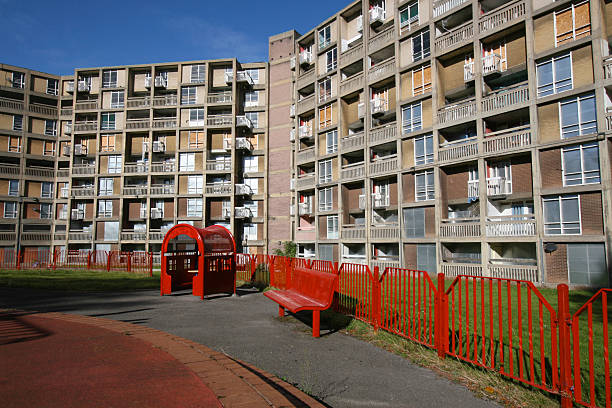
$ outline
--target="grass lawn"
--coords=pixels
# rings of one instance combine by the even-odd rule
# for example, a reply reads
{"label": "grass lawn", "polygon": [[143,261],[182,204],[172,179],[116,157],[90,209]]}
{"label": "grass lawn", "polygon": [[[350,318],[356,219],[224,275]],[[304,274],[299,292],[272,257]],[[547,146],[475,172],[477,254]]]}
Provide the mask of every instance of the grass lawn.
{"label": "grass lawn", "polygon": [[73,291],[94,291],[98,292],[111,291],[125,291],[147,289],[158,289],[160,284],[160,272],[153,271],[153,277],[144,274],[84,270],[9,270],[1,269],[0,274],[0,287],[28,288]]}

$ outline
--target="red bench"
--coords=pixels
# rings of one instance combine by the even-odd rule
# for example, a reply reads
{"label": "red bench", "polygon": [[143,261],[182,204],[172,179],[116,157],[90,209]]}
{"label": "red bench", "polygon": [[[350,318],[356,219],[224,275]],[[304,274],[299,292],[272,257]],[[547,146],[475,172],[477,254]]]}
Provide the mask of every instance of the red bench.
{"label": "red bench", "polygon": [[313,337],[320,337],[320,311],[328,309],[332,305],[334,291],[338,278],[337,274],[320,272],[304,268],[296,267],[293,271],[287,290],[273,290],[264,292],[264,295],[279,304],[279,316],[284,316],[285,308],[294,313],[304,310],[313,310]]}

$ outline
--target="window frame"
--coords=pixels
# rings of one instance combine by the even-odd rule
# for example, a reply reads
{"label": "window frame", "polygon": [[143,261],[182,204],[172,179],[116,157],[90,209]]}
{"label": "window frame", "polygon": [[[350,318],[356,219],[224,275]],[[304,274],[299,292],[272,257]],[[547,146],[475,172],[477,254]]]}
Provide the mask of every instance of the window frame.
{"label": "window frame", "polygon": [[[5,201],[4,204],[3,218],[12,219],[13,219],[17,218],[18,214],[18,209],[17,202],[13,201]],[[14,208],[8,209],[9,206]]]}
{"label": "window frame", "polygon": [[[102,88],[116,88],[118,84],[118,70],[104,70],[102,74]],[[113,78],[114,75],[114,80]]]}
{"label": "window frame", "polygon": [[[599,147],[598,142],[589,142],[587,143],[583,143],[578,145],[566,146],[561,149],[561,158],[563,182],[563,187],[572,186],[594,184],[601,184],[601,166],[599,160]],[[580,174],[580,183],[574,184],[568,184],[566,169],[567,166],[565,153],[567,152],[576,151],[577,149],[580,153],[580,166],[581,170],[580,173],[571,173],[568,175],[576,174]],[[585,171],[585,155],[584,153],[586,149],[592,149],[592,148],[596,149],[598,158],[597,165],[598,165],[597,176],[597,181],[587,182],[587,179],[594,178],[594,176],[587,177],[584,173],[593,173],[593,170]]]}
{"label": "window frame", "polygon": [[[106,157],[108,157],[107,168],[107,173],[110,174],[120,174],[122,173],[123,157],[122,155],[110,155]],[[111,167],[111,162],[113,162],[112,166]]]}
{"label": "window frame", "polygon": [[326,217],[326,238],[329,239],[339,239],[339,216],[337,215],[330,215]]}
{"label": "window frame", "polygon": [[19,131],[23,131],[23,115],[13,115],[13,129],[11,130]]}
{"label": "window frame", "polygon": [[204,126],[205,116],[204,108],[190,108],[189,111],[189,126]]}
{"label": "window frame", "polygon": [[319,124],[319,129],[327,128],[333,125],[333,103],[318,108]]}
{"label": "window frame", "polygon": [[[574,81],[573,62],[572,51],[555,56],[553,56],[536,64],[536,80],[537,96],[538,98],[552,95],[567,91],[574,89]],[[557,82],[563,82],[568,80],[566,79],[558,81],[557,78],[556,62],[564,59],[569,57],[570,78],[569,79],[569,89],[564,86],[559,86]],[[542,85],[540,85],[539,71],[541,66],[543,66],[550,63],[552,67],[551,71],[552,73],[552,82]],[[552,87],[551,93],[545,93],[540,89],[546,87]],[[563,88],[565,89],[558,89]]]}
{"label": "window frame", "polygon": [[[325,133],[326,147],[326,154],[332,154],[337,153],[338,149],[338,131],[339,130],[335,129]],[[330,141],[330,135],[331,137],[331,144]]]}
{"label": "window frame", "polygon": [[[98,195],[101,196],[110,196],[114,195],[114,178],[112,177],[101,177],[103,178],[99,178],[98,189]],[[110,195],[109,193],[110,190]]]}
{"label": "window frame", "polygon": [[[409,31],[412,27],[413,23],[418,27],[420,19],[419,12],[420,14],[419,5],[419,0],[412,2],[403,6],[399,9],[400,31]],[[416,16],[410,17],[410,10],[416,5]],[[403,16],[401,15],[405,12],[407,12],[407,20],[402,21]],[[415,17],[416,17],[416,21],[411,21]]]}
{"label": "window frame", "polygon": [[[181,89],[181,105],[193,105],[197,104],[197,86],[183,86]],[[190,114],[190,122],[191,120],[191,112]]]}
{"label": "window frame", "polygon": [[[542,196],[543,217],[544,227],[544,234],[548,236],[563,235],[582,235],[581,202],[580,194],[572,194],[570,195]],[[578,221],[564,221],[563,210],[563,206],[562,204],[563,200],[577,200],[578,216]],[[550,222],[546,221],[547,213],[545,202],[557,201],[559,208],[559,222]],[[564,226],[564,224],[575,224],[578,223],[579,232],[569,233],[566,231],[571,228]],[[550,224],[559,224],[559,233],[551,233],[550,228]]]}
{"label": "window frame", "polygon": [[203,199],[201,198],[187,198],[187,209],[186,216],[189,217],[202,217],[203,211]]}
{"label": "window frame", "polygon": [[[408,134],[417,131],[422,130],[423,126],[422,122],[423,120],[422,101],[402,106],[402,134]],[[410,108],[410,119],[411,120],[407,121],[403,118],[405,117],[404,112]],[[419,110],[419,117],[417,118],[414,113],[417,106]],[[409,126],[406,124],[409,123]]]}
{"label": "window frame", "polygon": [[205,137],[204,132],[200,130],[191,130],[189,131],[188,132],[188,148],[191,149],[197,149],[202,148],[204,147],[204,143]]}
{"label": "window frame", "polygon": [[[578,95],[568,98],[563,99],[558,102],[560,133],[560,137],[562,140],[581,136],[593,134],[597,133],[597,110],[595,98],[595,93],[585,93],[587,94]],[[577,105],[577,116],[578,121],[576,124],[568,125],[563,124],[563,106],[575,102]],[[595,116],[592,121],[582,123],[582,105],[583,101],[592,99],[595,105],[593,111]],[[577,135],[564,136],[564,128],[573,127],[577,126]],[[587,133],[590,129],[594,130],[589,133]],[[586,126],[591,123],[593,125]]]}
{"label": "window frame", "polygon": [[[427,135],[418,136],[414,138],[414,161],[416,166],[425,165],[430,164],[434,162],[434,153],[433,138],[433,134],[425,134]],[[421,155],[417,146],[419,141],[423,141],[423,154]],[[431,146],[431,151],[429,154],[426,147]]]}
{"label": "window frame", "polygon": [[110,105],[111,109],[120,108],[124,108],[125,106],[125,95],[124,91],[112,91],[110,92],[111,96],[111,101]]}
{"label": "window frame", "polygon": [[[577,1],[560,10],[555,10],[553,13],[553,24],[554,28],[555,48],[566,43],[571,42],[583,37],[591,35],[591,22],[590,5],[589,1]],[[559,41],[559,34],[557,28],[557,16],[560,14],[571,10],[571,14],[572,26],[571,35],[564,40]],[[589,24],[584,28],[588,27],[588,30],[577,33],[576,20],[576,16],[575,14],[576,8],[586,4],[588,8]]]}
{"label": "window frame", "polygon": [[54,198],[53,193],[53,183],[51,182],[41,182],[41,198]]}
{"label": "window frame", "polygon": [[320,50],[321,50],[327,47],[332,43],[331,38],[331,24],[329,24],[322,28],[323,29],[318,30],[318,46]]}
{"label": "window frame", "polygon": [[203,175],[188,175],[187,178],[187,194],[202,194],[204,190],[204,179]]}
{"label": "window frame", "polygon": [[193,64],[195,65],[191,65],[190,76],[190,83],[204,83],[206,80],[206,65],[204,64]]}
{"label": "window frame", "polygon": [[320,184],[332,182],[333,178],[333,159],[320,160],[318,164],[319,170],[319,182]]}
{"label": "window frame", "polygon": [[325,52],[325,56],[326,68],[325,73],[329,73],[333,71],[337,68],[338,62],[337,47],[335,47]]}
{"label": "window frame", "polygon": [[[116,135],[114,134],[104,134],[102,135],[101,136],[100,147],[100,151],[103,152],[114,152],[116,149],[115,143],[116,141]],[[112,145],[111,143],[112,140]]]}
{"label": "window frame", "polygon": [[19,190],[20,184],[19,180],[9,180],[8,193],[7,195],[13,197],[18,197],[19,195]]}
{"label": "window frame", "polygon": [[[411,71],[412,83],[412,92],[413,96],[418,96],[432,91],[431,68],[431,64],[427,64],[419,67]],[[420,86],[415,86],[415,74],[420,73],[422,82]],[[429,69],[430,79],[428,83],[425,83],[425,69]]]}
{"label": "window frame", "polygon": [[[431,44],[430,31],[431,30],[427,29],[423,31],[411,37],[410,37],[412,49],[412,62],[416,62],[428,58],[431,54]],[[417,53],[415,53],[415,40],[418,39],[421,50]],[[425,43],[424,39],[427,35],[429,45],[426,49],[424,45]]]}
{"label": "window frame", "polygon": [[[333,210],[333,187],[326,187],[319,190],[318,198],[319,204],[319,211],[329,211]],[[329,202],[327,201],[329,198]]]}
{"label": "window frame", "polygon": [[[419,172],[415,172],[415,201],[417,202],[435,200],[435,182],[433,169],[428,170],[424,170]],[[419,186],[419,180],[420,179],[424,180],[424,184],[421,186]],[[429,184],[429,180],[431,180],[431,184]],[[422,191],[418,191],[420,187]]]}
{"label": "window frame", "polygon": [[101,114],[101,117],[100,130],[116,130],[116,113],[114,112],[106,112]]}
{"label": "window frame", "polygon": [[[105,199],[100,199],[102,200],[98,200],[98,218],[112,218],[113,216],[113,200]],[[101,207],[105,207],[102,210]],[[109,209],[110,206],[110,211]]]}
{"label": "window frame", "polygon": [[195,171],[195,153],[193,152],[186,152],[184,153],[180,153],[179,156],[179,171]]}

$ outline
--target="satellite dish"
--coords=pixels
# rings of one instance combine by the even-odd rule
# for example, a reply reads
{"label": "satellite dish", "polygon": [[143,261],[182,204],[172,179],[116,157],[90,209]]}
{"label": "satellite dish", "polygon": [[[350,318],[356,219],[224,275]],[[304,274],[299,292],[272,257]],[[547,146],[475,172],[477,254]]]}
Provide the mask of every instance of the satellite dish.
{"label": "satellite dish", "polygon": [[544,251],[547,253],[551,253],[556,251],[558,248],[558,246],[556,244],[552,243],[546,243],[544,247]]}

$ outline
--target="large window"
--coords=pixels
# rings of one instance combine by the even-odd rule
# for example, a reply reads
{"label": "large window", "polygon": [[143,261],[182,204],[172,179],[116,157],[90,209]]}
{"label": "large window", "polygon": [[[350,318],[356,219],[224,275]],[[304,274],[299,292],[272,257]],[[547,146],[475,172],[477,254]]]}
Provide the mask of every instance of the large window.
{"label": "large window", "polygon": [[200,83],[205,82],[206,76],[206,69],[204,64],[201,64],[197,65],[192,65],[191,68],[190,82],[193,83]]}
{"label": "large window", "polygon": [[23,129],[23,116],[21,115],[13,115],[13,130],[20,131],[24,130]]}
{"label": "large window", "polygon": [[202,194],[203,192],[203,176],[201,175],[191,175],[189,176],[188,177],[188,194]]}
{"label": "large window", "polygon": [[191,126],[203,126],[204,124],[204,109],[202,108],[193,108],[189,110],[190,115],[189,122],[190,127]]}
{"label": "large window", "polygon": [[259,157],[257,156],[244,156],[243,159],[243,171],[246,173],[255,173],[259,172]]}
{"label": "large window", "polygon": [[245,69],[245,71],[250,77],[253,81],[254,84],[259,84],[260,82],[259,69]]}
{"label": "large window", "polygon": [[40,218],[43,219],[51,219],[52,217],[52,204],[48,203],[41,203],[39,209],[40,207]]}
{"label": "large window", "polygon": [[537,83],[538,97],[542,97],[573,89],[572,74],[572,62],[571,53],[565,54],[550,58],[537,64]]}
{"label": "large window", "polygon": [[254,128],[258,128],[260,127],[259,120],[259,112],[245,112],[245,115],[248,120],[250,120]]}
{"label": "large window", "polygon": [[595,94],[591,93],[563,100],[560,103],[561,125],[561,134],[562,138],[566,138],[596,133],[597,131],[597,122],[595,100]]}
{"label": "large window", "polygon": [[105,222],[103,223],[104,233],[104,241],[117,241],[119,238],[119,222],[112,221],[114,222]]}
{"label": "large window", "polygon": [[425,135],[414,139],[414,151],[415,165],[422,165],[430,163],[433,163],[434,159],[433,148],[433,135]]}
{"label": "large window", "polygon": [[565,186],[575,185],[600,183],[600,172],[598,146],[597,142],[593,142],[580,145],[565,147],[562,150],[563,178]]}
{"label": "large window", "polygon": [[58,95],[58,80],[54,79],[47,79],[47,86],[46,93],[49,94],[54,95]]}
{"label": "large window", "polygon": [[123,108],[124,106],[124,95],[125,95],[123,91],[115,91],[111,92],[111,108]]}
{"label": "large window", "polygon": [[437,272],[436,244],[417,244],[417,270],[424,271],[428,272],[431,275]]}
{"label": "large window", "polygon": [[57,134],[57,121],[55,120],[51,120],[47,119],[46,121],[45,119],[45,129],[44,133],[45,135],[56,136]]}
{"label": "large window", "polygon": [[18,196],[19,194],[19,181],[17,180],[9,180],[9,186],[8,195],[11,196]]}
{"label": "large window", "polygon": [[327,26],[320,30],[319,30],[318,34],[319,38],[319,49],[323,49],[331,44],[331,25],[327,25]]}
{"label": "large window", "polygon": [[43,155],[48,156],[54,156],[55,154],[55,142],[53,141],[44,141],[43,148]]}
{"label": "large window", "polygon": [[181,90],[181,104],[184,105],[192,105],[197,103],[197,87],[193,86],[188,86],[190,87],[183,87]]}
{"label": "large window", "polygon": [[327,239],[338,239],[339,237],[339,224],[338,226],[339,219],[337,215],[332,215],[334,216],[328,216],[326,217],[327,229]]}
{"label": "large window", "polygon": [[257,178],[245,178],[244,180],[244,184],[248,186],[253,194],[258,194],[259,192],[259,179]]}
{"label": "large window", "polygon": [[400,27],[402,31],[409,31],[412,26],[419,26],[419,2],[415,1],[407,5],[399,10],[400,22]]}
{"label": "large window", "polygon": [[334,48],[326,52],[326,71],[324,72],[330,72],[336,69],[337,67],[337,49],[335,46]]}
{"label": "large window", "polygon": [[328,211],[332,210],[333,206],[333,191],[332,187],[327,187],[329,188],[324,188],[320,190],[319,191],[319,211]]}
{"label": "large window", "polygon": [[195,171],[195,153],[180,153],[179,158],[179,170],[182,171]]}
{"label": "large window", "polygon": [[429,30],[425,30],[412,38],[413,61],[417,61],[426,58],[430,55],[430,39]]}
{"label": "large window", "polygon": [[243,238],[248,241],[257,241],[258,237],[257,226],[257,224],[247,223],[245,223],[243,227]]}
{"label": "large window", "polygon": [[116,114],[114,113],[102,113],[101,118],[101,130],[115,130],[116,128]]}
{"label": "large window", "polygon": [[602,243],[572,243],[567,245],[567,261],[570,283],[598,287],[608,287],[608,270],[606,266],[605,253],[605,245]]}
{"label": "large window", "polygon": [[328,77],[319,82],[319,103],[323,103],[331,99],[332,97],[332,81],[331,77]]}
{"label": "large window", "polygon": [[416,201],[433,200],[435,196],[434,183],[434,179],[433,170],[428,170],[421,172],[415,173],[415,193]]}
{"label": "large window", "polygon": [[555,36],[556,46],[590,35],[590,10],[588,1],[584,1],[582,2],[577,2],[562,10],[554,12]]}
{"label": "large window", "polygon": [[111,152],[115,151],[115,135],[101,135],[101,149],[100,147],[101,152]]}
{"label": "large window", "polygon": [[326,106],[319,108],[319,127],[320,129],[328,127],[332,125],[333,121],[333,108],[331,104]]}
{"label": "large window", "polygon": [[23,89],[25,86],[25,74],[20,72],[12,72],[12,87],[14,88],[18,88]]}
{"label": "large window", "polygon": [[319,183],[327,183],[332,181],[332,159],[327,159],[329,160],[324,160],[319,162]]}
{"label": "large window", "polygon": [[328,132],[325,134],[326,142],[326,154],[329,154],[336,153],[338,148],[338,133],[337,129],[332,131]]}
{"label": "large window", "polygon": [[204,141],[205,135],[203,131],[189,131],[188,136],[188,148],[190,149],[194,149],[203,148],[204,146]]}
{"label": "large window", "polygon": [[120,155],[110,155],[112,156],[108,156],[108,173],[113,174],[120,174],[122,171],[122,156]]}
{"label": "large window", "polygon": [[403,133],[406,134],[418,130],[422,129],[422,109],[421,102],[416,103],[402,107],[402,123]]}
{"label": "large window", "polygon": [[421,238],[425,237],[425,208],[421,207],[417,207],[415,208],[407,208],[403,210],[404,234],[405,238]]}
{"label": "large window", "polygon": [[113,195],[113,187],[114,179],[112,178],[100,178],[99,181],[99,196],[108,196]]}
{"label": "large window", "polygon": [[415,96],[423,94],[431,91],[432,87],[431,74],[431,66],[427,65],[416,69],[412,71],[412,81],[413,95]]}
{"label": "large window", "polygon": [[203,206],[203,200],[200,198],[188,198],[187,201],[187,216],[190,217],[200,217],[202,216]]}
{"label": "large window", "polygon": [[117,87],[117,76],[118,74],[117,70],[107,70],[103,72],[103,76],[102,87],[105,88],[113,88]]}
{"label": "large window", "polygon": [[111,218],[113,215],[113,204],[112,200],[98,200],[98,217],[101,218]]}
{"label": "large window", "polygon": [[41,197],[44,198],[53,198],[53,183],[51,182],[42,182],[41,187]]}
{"label": "large window", "polygon": [[245,92],[245,107],[251,107],[258,106],[259,104],[259,92],[257,91],[249,91]]}
{"label": "large window", "polygon": [[548,235],[576,235],[581,233],[580,201],[578,195],[564,195],[562,196],[552,196],[544,197],[543,201],[545,225],[545,233]]}
{"label": "large window", "polygon": [[4,218],[16,218],[17,216],[17,203],[15,202],[4,202]]}

